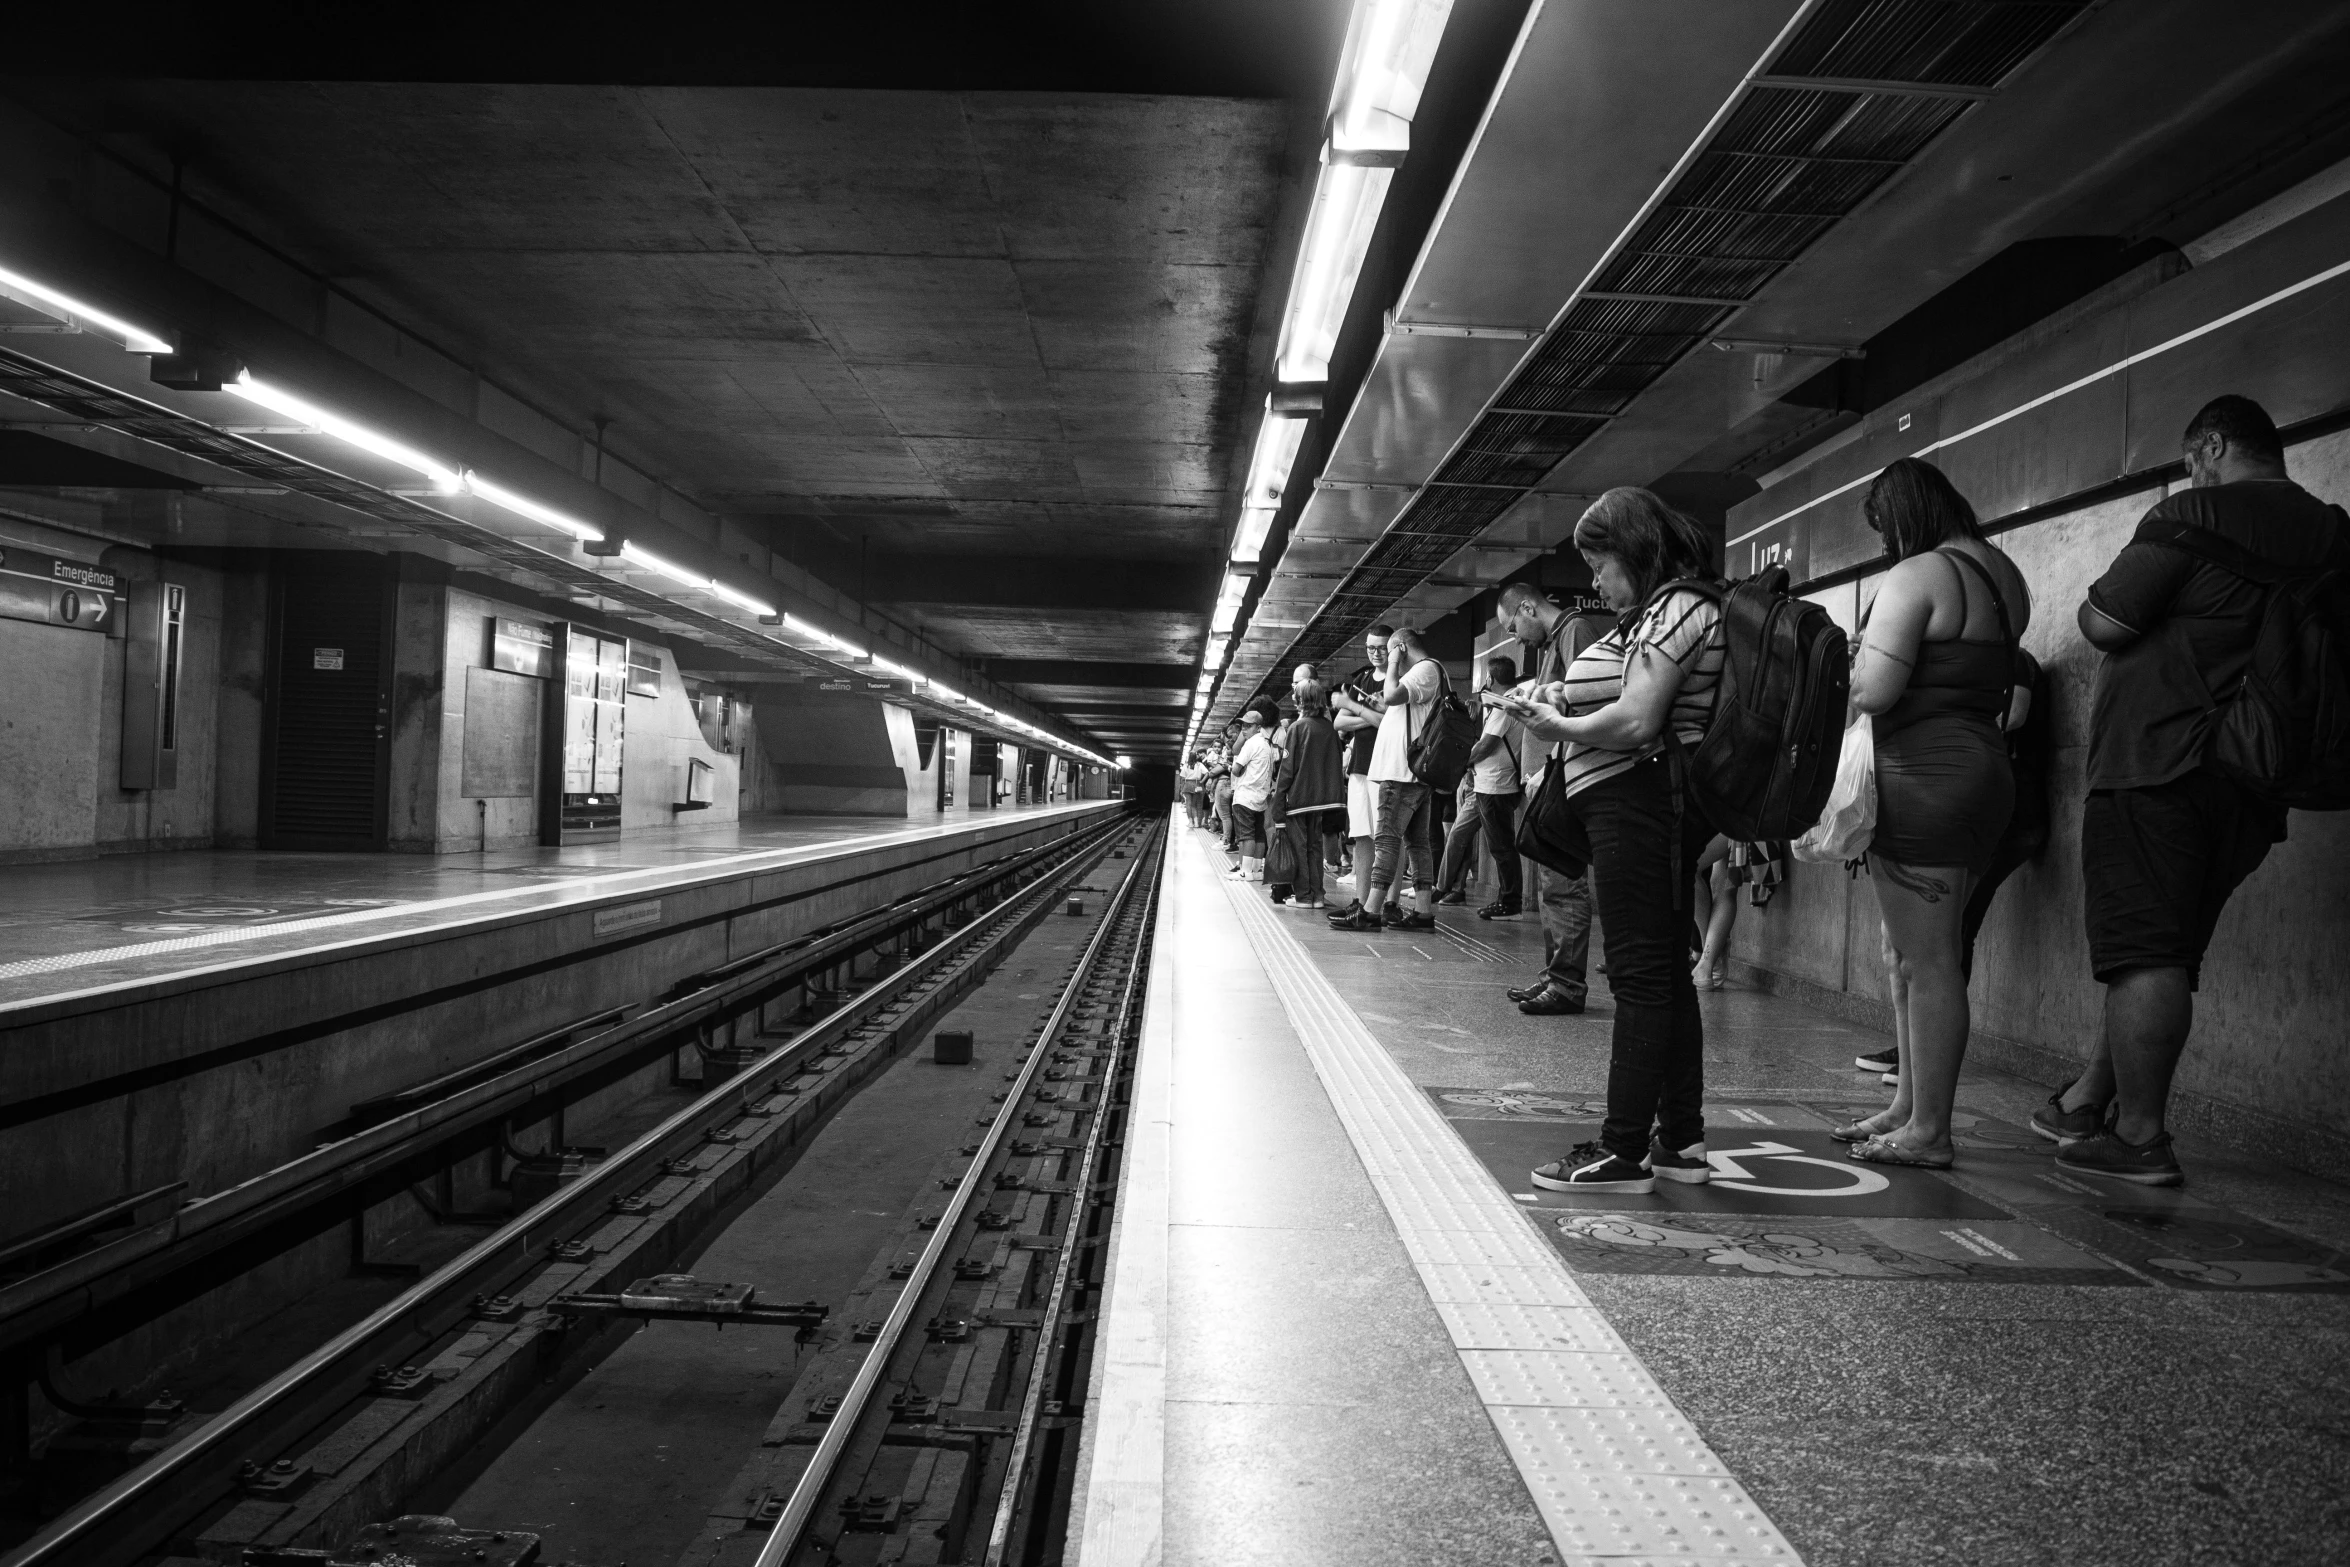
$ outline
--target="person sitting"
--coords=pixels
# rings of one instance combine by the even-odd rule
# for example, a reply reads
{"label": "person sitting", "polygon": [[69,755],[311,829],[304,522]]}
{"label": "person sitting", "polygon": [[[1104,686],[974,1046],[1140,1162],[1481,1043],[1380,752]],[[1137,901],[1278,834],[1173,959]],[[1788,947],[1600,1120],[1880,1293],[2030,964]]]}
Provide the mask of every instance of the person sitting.
{"label": "person sitting", "polygon": [[1718,582],[1708,537],[1700,525],[1647,490],[1625,487],[1603,493],[1579,519],[1573,537],[1609,604],[1627,616],[1619,629],[1584,649],[1539,702],[1515,704],[1530,736],[1565,743],[1565,802],[1587,836],[1616,1007],[1602,1136],[1533,1171],[1534,1184],[1552,1190],[1648,1193],[1657,1176],[1690,1184],[1709,1180],[1703,1121],[1703,1024],[1687,961],[1688,891],[1696,862],[1714,831],[1679,784],[1680,761],[1669,753],[1667,727],[1683,748],[1699,743],[1710,718],[1726,649],[1717,597],[1676,581]]}
{"label": "person sitting", "polygon": [[1985,539],[1972,508],[1938,468],[1906,457],[1889,465],[1871,483],[1862,512],[1893,563],[1864,619],[1851,677],[1851,705],[1873,718],[1878,817],[1867,857],[1892,963],[1898,1064],[1893,1102],[1885,1110],[1835,1129],[1856,1161],[1947,1168],[1952,1162],[1951,1115],[1971,1022],[1962,965],[1963,919],[1975,882],[1989,869],[2014,809],[2014,779],[2003,727],[2012,705],[2018,640],[2031,619],[2031,599],[2020,570]]}

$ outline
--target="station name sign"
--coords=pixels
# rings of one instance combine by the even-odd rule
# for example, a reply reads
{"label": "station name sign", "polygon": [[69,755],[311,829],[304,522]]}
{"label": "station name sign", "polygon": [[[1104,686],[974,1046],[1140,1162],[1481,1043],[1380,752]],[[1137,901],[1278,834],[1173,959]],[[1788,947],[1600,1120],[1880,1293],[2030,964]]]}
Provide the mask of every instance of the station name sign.
{"label": "station name sign", "polygon": [[548,624],[506,617],[493,617],[491,624],[491,668],[545,679],[553,674],[554,633]]}
{"label": "station name sign", "polygon": [[84,563],[11,546],[0,550],[0,617],[106,632],[116,617],[117,601],[123,590],[123,580],[117,573]]}

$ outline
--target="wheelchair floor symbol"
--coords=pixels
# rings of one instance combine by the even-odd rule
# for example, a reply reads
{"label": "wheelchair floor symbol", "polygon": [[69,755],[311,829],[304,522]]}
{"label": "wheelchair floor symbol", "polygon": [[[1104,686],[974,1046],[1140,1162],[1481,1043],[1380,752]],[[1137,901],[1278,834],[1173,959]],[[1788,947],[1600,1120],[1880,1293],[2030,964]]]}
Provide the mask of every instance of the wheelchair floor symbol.
{"label": "wheelchair floor symbol", "polygon": [[[1790,1144],[1766,1141],[1742,1148],[1708,1151],[1707,1158],[1713,1172],[1712,1185],[1758,1194],[1819,1198],[1862,1197],[1887,1190],[1892,1184],[1886,1176],[1864,1164],[1809,1155]],[[1777,1175],[1783,1180],[1790,1175],[1766,1168],[1750,1172],[1747,1161],[1777,1165],[1799,1164],[1823,1167],[1842,1179],[1831,1185],[1810,1184],[1798,1186],[1766,1184],[1762,1177]]]}

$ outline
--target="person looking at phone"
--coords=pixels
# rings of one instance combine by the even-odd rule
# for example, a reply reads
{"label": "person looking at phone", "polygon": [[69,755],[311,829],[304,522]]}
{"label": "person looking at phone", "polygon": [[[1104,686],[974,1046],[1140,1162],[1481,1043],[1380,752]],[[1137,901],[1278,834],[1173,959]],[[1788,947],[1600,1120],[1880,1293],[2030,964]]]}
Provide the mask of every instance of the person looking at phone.
{"label": "person looking at phone", "polygon": [[1371,759],[1385,706],[1383,688],[1392,628],[1381,622],[1370,627],[1363,642],[1367,664],[1331,693],[1334,728],[1346,746],[1346,806],[1345,833],[1350,849],[1354,897],[1342,912],[1350,916],[1359,911],[1371,878],[1376,828],[1377,793],[1369,777]]}
{"label": "person looking at phone", "polygon": [[[1534,886],[1543,934],[1544,967],[1528,984],[1509,990],[1509,999],[1528,1015],[1576,1015],[1585,1009],[1592,906],[1589,872],[1571,876],[1538,864],[1533,865]],[[1575,658],[1610,630],[1610,619],[1568,610],[1528,583],[1512,583],[1500,592],[1500,620],[1533,656],[1528,689],[1562,679]],[[1564,749],[1556,744],[1521,744],[1524,798],[1530,799],[1551,756]]]}
{"label": "person looking at phone", "polygon": [[1649,491],[1624,486],[1604,493],[1580,518],[1573,537],[1609,604],[1627,616],[1618,630],[1587,647],[1537,701],[1515,700],[1533,737],[1565,743],[1566,803],[1588,837],[1616,1010],[1602,1137],[1531,1173],[1534,1184],[1552,1190],[1649,1193],[1657,1176],[1692,1184],[1711,1178],[1704,1145],[1702,1021],[1687,959],[1691,878],[1713,829],[1686,794],[1667,736],[1694,747],[1709,722],[1725,654],[1717,597],[1679,582],[1717,582],[1710,540],[1699,524]]}
{"label": "person looking at phone", "polygon": [[[1435,881],[1433,859],[1434,801],[1428,786],[1413,776],[1410,753],[1413,740],[1433,719],[1436,703],[1444,688],[1443,672],[1414,631],[1402,628],[1389,637],[1387,663],[1381,690],[1382,710],[1367,776],[1377,789],[1375,848],[1369,882],[1358,909],[1331,918],[1335,927],[1354,931],[1432,929]],[[1400,864],[1408,859],[1417,906],[1412,912],[1386,906]]]}

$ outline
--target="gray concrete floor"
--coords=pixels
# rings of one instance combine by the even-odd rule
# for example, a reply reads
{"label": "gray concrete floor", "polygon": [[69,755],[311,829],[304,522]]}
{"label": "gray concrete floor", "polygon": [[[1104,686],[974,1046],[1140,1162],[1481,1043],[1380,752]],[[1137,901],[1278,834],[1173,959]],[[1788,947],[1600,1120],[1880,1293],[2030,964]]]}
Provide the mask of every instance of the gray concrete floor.
{"label": "gray concrete floor", "polygon": [[[1813,1567],[1927,1563],[2002,1564],[2342,1563],[2350,1550],[2350,1293],[2193,1290],[2145,1267],[2107,1287],[1826,1278],[1646,1276],[1578,1268],[1584,1288]],[[1539,963],[1539,925],[1482,923],[1467,909],[1440,912],[1456,939],[1333,933],[1317,916],[1295,915],[1297,935],[1393,1056],[1420,1085],[1519,1091],[1586,1101],[1604,1096],[1612,1017],[1604,978],[1594,975],[1590,1012],[1579,1018],[1524,1018],[1500,994]],[[1734,988],[1706,995],[1708,1105],[1743,1099],[1879,1103],[1887,1092],[1851,1064],[1888,1038],[1780,998]],[[2350,1247],[2350,1189],[2262,1162],[2255,1152],[2184,1142],[2189,1194],[2325,1251]],[[2053,1086],[1972,1070],[1961,1083],[1960,1108],[2019,1126]],[[1657,1199],[1617,1198],[1604,1206],[1636,1214]]]}

